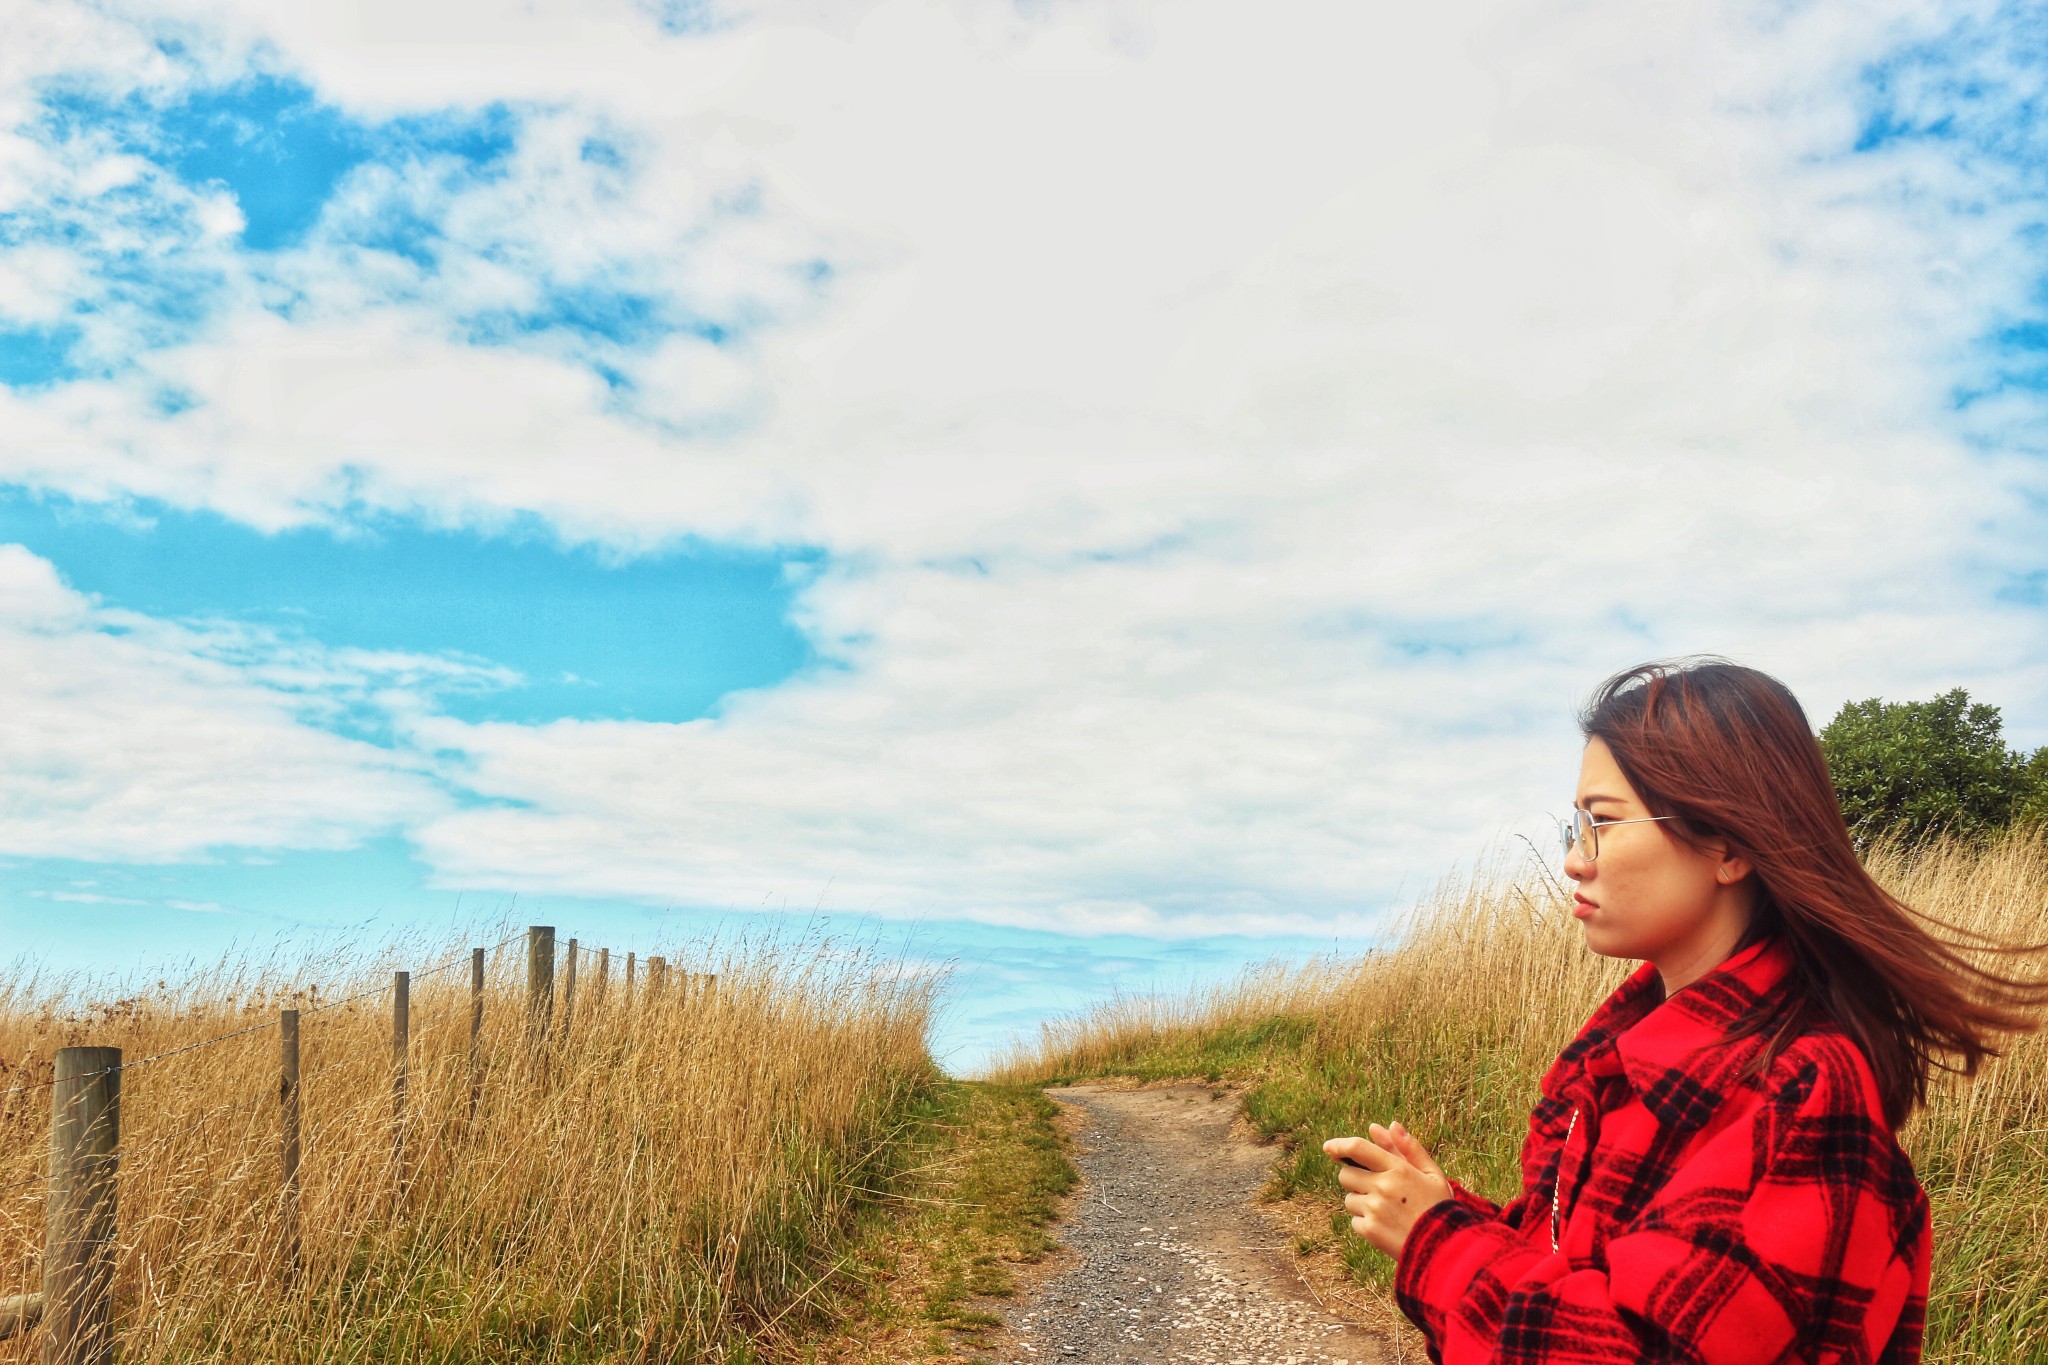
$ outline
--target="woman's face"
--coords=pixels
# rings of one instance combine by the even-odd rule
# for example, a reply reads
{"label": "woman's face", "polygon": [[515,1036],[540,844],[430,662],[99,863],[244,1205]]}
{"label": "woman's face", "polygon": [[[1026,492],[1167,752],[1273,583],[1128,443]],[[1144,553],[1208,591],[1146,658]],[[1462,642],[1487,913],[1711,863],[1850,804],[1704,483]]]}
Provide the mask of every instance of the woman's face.
{"label": "woman's face", "polygon": [[[1577,885],[1573,914],[1583,925],[1587,946],[1601,955],[1654,961],[1664,977],[1667,993],[1683,988],[1730,956],[1748,928],[1752,888],[1746,879],[1748,865],[1712,850],[1696,850],[1672,835],[1668,822],[1643,822],[1600,830],[1598,860],[1588,860],[1575,849],[1566,859],[1565,872]],[[1577,806],[1590,812],[1597,823],[1636,820],[1652,815],[1623,775],[1606,744],[1596,737],[1586,746],[1576,796]]]}

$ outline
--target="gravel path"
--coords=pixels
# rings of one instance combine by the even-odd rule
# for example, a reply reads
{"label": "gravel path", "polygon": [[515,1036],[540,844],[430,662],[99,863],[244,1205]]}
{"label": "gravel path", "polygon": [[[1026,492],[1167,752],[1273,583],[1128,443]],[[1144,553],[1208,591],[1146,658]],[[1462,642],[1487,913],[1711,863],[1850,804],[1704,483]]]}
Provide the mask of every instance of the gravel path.
{"label": "gravel path", "polygon": [[1216,1365],[1376,1365],[1386,1357],[1379,1339],[1325,1311],[1293,1270],[1281,1233],[1250,1207],[1274,1153],[1232,1134],[1235,1105],[1203,1085],[1182,1085],[1135,1091],[1074,1087],[1046,1092],[1084,1116],[1075,1156],[1085,1182],[1058,1234],[1065,1250],[1062,1268],[1006,1312],[1006,1340],[990,1343],[989,1358],[1010,1365],[1082,1362],[1104,1365],[1157,1365],[1164,1362],[1212,1362]]}

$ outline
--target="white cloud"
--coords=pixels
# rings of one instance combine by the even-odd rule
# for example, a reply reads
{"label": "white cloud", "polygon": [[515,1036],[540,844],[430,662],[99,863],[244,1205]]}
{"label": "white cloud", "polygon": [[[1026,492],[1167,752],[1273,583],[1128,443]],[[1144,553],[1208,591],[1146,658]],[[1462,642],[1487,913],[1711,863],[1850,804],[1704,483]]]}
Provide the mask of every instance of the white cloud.
{"label": "white cloud", "polygon": [[176,625],[103,608],[62,584],[52,565],[14,544],[0,549],[0,754],[0,850],[16,855],[142,862],[186,860],[223,846],[334,848],[441,811],[447,800],[416,763],[376,747],[313,728],[305,722],[384,682],[358,659],[319,659],[282,641],[259,652],[249,633]]}
{"label": "white cloud", "polygon": [[[1821,4],[1759,28],[1740,6],[1222,4],[765,6],[709,35],[662,36],[634,6],[336,4],[242,6],[222,54],[275,50],[363,114],[536,101],[504,179],[451,191],[426,170],[360,172],[311,244],[269,267],[308,301],[289,321],[261,310],[255,285],[218,325],[117,380],[0,397],[4,476],[94,496],[145,495],[276,526],[365,507],[489,525],[522,511],[629,550],[675,535],[818,545],[833,557],[800,609],[832,667],[688,724],[464,725],[415,707],[406,734],[494,805],[413,817],[425,853],[451,884],[746,905],[830,894],[849,907],[1152,934],[1341,926],[1436,873],[1569,781],[1571,704],[1609,669],[1672,650],[1716,648],[1781,671],[1823,716],[1844,698],[1968,685],[2048,740],[2042,614],[1993,596],[2004,576],[2040,569],[2042,468],[1962,440],[1946,399],[1972,340],[2033,284],[2019,190],[1923,150],[1847,159],[1860,64],[1972,7]],[[541,283],[616,279],[753,325],[723,348],[688,339],[613,358],[644,393],[621,399],[572,348],[469,346],[455,319],[530,303]],[[440,274],[348,247],[345,220],[410,196],[448,226]],[[599,133],[626,147],[625,170],[579,157]],[[203,400],[166,418],[147,396],[164,384]],[[798,267],[820,254],[836,269],[817,302]]]}
{"label": "white cloud", "polygon": [[37,243],[14,250],[0,264],[0,319],[16,324],[46,324],[60,321],[77,287],[77,264],[70,253]]}
{"label": "white cloud", "polygon": [[62,903],[120,905],[145,905],[149,902],[137,898],[114,896],[92,892],[53,892],[31,891],[30,896],[37,898],[43,898]]}

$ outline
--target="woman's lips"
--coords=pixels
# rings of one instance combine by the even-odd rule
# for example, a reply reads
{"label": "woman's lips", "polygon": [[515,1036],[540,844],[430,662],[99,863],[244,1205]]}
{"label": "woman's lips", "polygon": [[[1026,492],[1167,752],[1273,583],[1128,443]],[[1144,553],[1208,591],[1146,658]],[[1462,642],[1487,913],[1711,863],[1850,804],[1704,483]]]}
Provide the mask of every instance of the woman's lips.
{"label": "woman's lips", "polygon": [[1579,895],[1575,895],[1573,914],[1576,919],[1585,919],[1597,908],[1596,904]]}

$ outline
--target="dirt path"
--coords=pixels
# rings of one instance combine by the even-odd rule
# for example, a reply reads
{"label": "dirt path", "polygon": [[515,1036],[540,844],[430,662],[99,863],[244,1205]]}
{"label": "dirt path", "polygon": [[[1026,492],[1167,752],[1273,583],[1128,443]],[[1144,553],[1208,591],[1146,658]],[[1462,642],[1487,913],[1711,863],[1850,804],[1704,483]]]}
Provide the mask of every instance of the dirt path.
{"label": "dirt path", "polygon": [[1070,1361],[1106,1365],[1163,1365],[1167,1362],[1213,1362],[1217,1365],[1373,1365],[1390,1358],[1376,1336],[1327,1312],[1295,1272],[1281,1232],[1251,1206],[1274,1154],[1233,1132],[1234,1103],[1204,1085],[1183,1085],[1139,1090],[1074,1087],[1046,1092],[1080,1112],[1076,1159],[1085,1182],[1058,1234],[1065,1250],[1055,1272],[1021,1300],[1005,1307],[1006,1339],[988,1344],[987,1357],[1008,1365]]}

